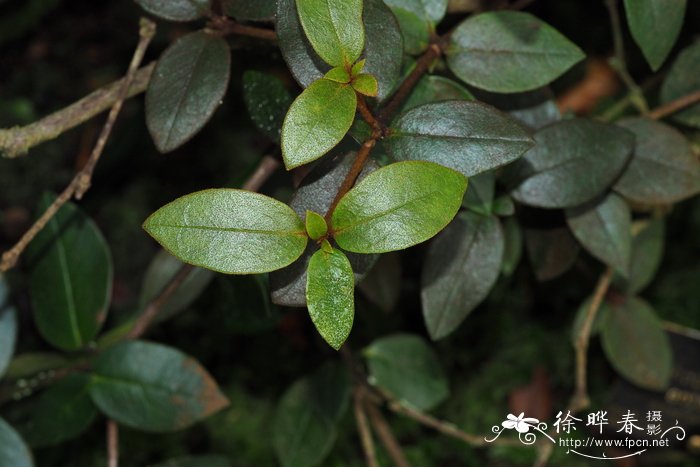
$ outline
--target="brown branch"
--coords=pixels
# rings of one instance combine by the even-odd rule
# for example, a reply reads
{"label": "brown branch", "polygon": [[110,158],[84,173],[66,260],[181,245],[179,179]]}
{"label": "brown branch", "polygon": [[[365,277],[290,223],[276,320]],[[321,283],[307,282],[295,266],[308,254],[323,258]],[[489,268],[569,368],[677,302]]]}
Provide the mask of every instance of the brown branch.
{"label": "brown branch", "polygon": [[377,461],[374,443],[364,407],[364,400],[363,396],[364,388],[360,385],[356,386],[353,395],[353,401],[354,413],[358,431],[367,465],[370,467],[379,467],[378,461]]}
{"label": "brown branch", "polygon": [[140,40],[135,51],[126,76],[122,82],[114,104],[87,163],[75,176],[70,183],[50,206],[11,249],[3,254],[0,264],[0,272],[5,272],[15,266],[18,259],[28,245],[53,217],[60,208],[74,196],[79,200],[89,188],[93,171],[102,153],[124,101],[128,94],[141,61],[149,44],[155,33],[155,23],[142,17],[139,30]]}
{"label": "brown branch", "polygon": [[279,160],[273,156],[269,155],[265,155],[256,169],[242,186],[242,190],[255,191],[259,191],[262,186],[269,178],[281,165]]}
{"label": "brown branch", "polygon": [[325,217],[327,222],[329,221],[340,199],[351,189],[362,170],[368,158],[378,139],[374,137],[372,137],[365,141],[356,156],[352,166],[339,188],[334,199],[326,213]]}
{"label": "brown branch", "polygon": [[225,16],[214,16],[209,23],[206,25],[215,32],[224,35],[229,35],[229,34],[245,36],[271,41],[277,41],[277,35],[275,31],[271,29],[257,27],[241,24]]}
{"label": "brown branch", "polygon": [[108,467],[118,467],[119,461],[119,451],[118,430],[118,426],[116,422],[108,418],[107,423],[107,440],[108,462]]}
{"label": "brown branch", "polygon": [[373,136],[376,136],[378,138],[382,136],[384,131],[384,127],[382,123],[373,115],[366,102],[366,101],[362,95],[357,94],[357,107],[360,113],[363,118],[371,127],[373,131]]}
{"label": "brown branch", "polygon": [[365,403],[366,411],[370,418],[372,425],[382,444],[397,467],[411,467],[400,445],[396,439],[390,426],[378,408],[373,403]]}
{"label": "brown branch", "polygon": [[700,91],[697,91],[681,97],[658,107],[649,112],[646,116],[652,119],[661,119],[692,105],[700,102]]}

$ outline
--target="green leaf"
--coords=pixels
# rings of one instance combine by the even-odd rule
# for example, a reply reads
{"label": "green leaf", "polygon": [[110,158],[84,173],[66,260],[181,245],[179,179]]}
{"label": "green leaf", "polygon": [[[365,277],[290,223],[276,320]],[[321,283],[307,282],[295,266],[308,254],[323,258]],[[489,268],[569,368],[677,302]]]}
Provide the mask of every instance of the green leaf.
{"label": "green leaf", "polygon": [[421,78],[401,108],[401,113],[404,113],[414,108],[425,104],[453,100],[474,100],[474,96],[465,88],[457,82],[438,75],[426,75]]}
{"label": "green leaf", "polygon": [[625,290],[630,294],[635,294],[640,292],[649,285],[653,279],[658,269],[663,257],[665,238],[665,227],[663,219],[656,219],[643,224],[634,236],[632,240],[631,255],[629,274],[626,279],[618,276],[614,276],[614,282],[618,288]]}
{"label": "green leaf", "polygon": [[[678,56],[673,63],[661,87],[661,91],[660,95],[661,103],[666,103],[682,97],[693,92],[700,91],[700,76],[697,65],[700,61],[700,41],[697,41],[684,49]],[[673,114],[673,119],[678,122],[700,129],[700,103],[696,103]]]}
{"label": "green leaf", "polygon": [[335,240],[342,249],[359,253],[379,253],[407,248],[429,239],[445,227],[456,215],[467,187],[467,179],[457,172],[434,163],[421,161],[408,161],[388,165],[368,175],[341,199],[332,215],[331,226]]}
{"label": "green leaf", "polygon": [[636,297],[629,297],[625,302],[618,304],[611,304],[610,310],[606,313],[601,327],[602,345],[608,359],[617,372],[638,386],[649,390],[662,391],[668,387],[672,373],[673,358],[668,336],[661,326],[661,322],[652,309],[645,301]]}
{"label": "green leaf", "polygon": [[148,12],[163,19],[174,21],[192,21],[200,18],[208,14],[210,10],[210,0],[135,0],[141,7]]}
{"label": "green leaf", "polygon": [[469,182],[467,191],[462,203],[464,207],[480,214],[490,215],[492,211],[495,192],[495,187],[496,181],[494,171],[486,171],[469,178]]}
{"label": "green leaf", "polygon": [[378,83],[375,77],[371,75],[366,73],[362,73],[353,78],[352,85],[353,89],[362,94],[366,96],[372,97],[376,97],[378,93]]}
{"label": "green leaf", "polygon": [[69,365],[69,360],[63,354],[46,352],[32,352],[30,353],[23,353],[15,356],[11,361],[7,369],[6,375],[8,380],[17,380],[31,377],[39,373],[58,369]]}
{"label": "green leaf", "polygon": [[229,467],[232,465],[226,457],[215,455],[205,455],[203,456],[191,456],[178,458],[169,460],[163,463],[156,464],[151,467]]}
{"label": "green leaf", "polygon": [[512,275],[521,260],[523,244],[523,235],[520,226],[515,218],[510,217],[503,220],[504,248],[503,259],[501,267],[502,274],[507,277]]}
{"label": "green leaf", "polygon": [[613,188],[626,198],[636,203],[653,205],[662,204],[671,204],[690,197],[700,192],[700,164],[686,138],[677,130],[665,124],[644,118],[631,118],[619,123],[622,127],[634,133],[636,140],[632,158]]}
{"label": "green leaf", "polygon": [[167,432],[186,428],[228,405],[228,401],[221,393],[216,383],[209,374],[198,362],[177,350],[163,345],[138,341],[131,341],[118,344],[105,350],[95,361],[90,394],[94,402],[107,416],[124,425],[141,430],[155,432]]}
{"label": "green leaf", "polygon": [[576,208],[568,209],[566,213],[567,222],[574,235],[587,251],[602,262],[611,266],[626,276],[629,272],[631,249],[631,212],[625,201],[615,194],[609,194],[604,198]]}
{"label": "green leaf", "polygon": [[327,343],[336,350],[340,348],[350,334],[354,318],[354,280],[352,268],[349,261],[342,251],[333,248],[325,241],[327,248],[323,247],[313,255],[309,263],[307,274],[306,294],[309,314],[317,330]]}
{"label": "green leaf", "polygon": [[144,223],[144,229],[172,254],[187,263],[225,273],[236,274],[262,273],[281,268],[290,264],[302,254],[306,246],[307,238],[303,223],[287,205],[267,196],[236,189],[210,189],[186,195],[164,206],[150,216]]}
{"label": "green leaf", "polygon": [[274,19],[277,6],[277,0],[223,0],[223,10],[226,15],[233,17],[239,20],[248,21],[265,21]]}
{"label": "green leaf", "polygon": [[328,80],[337,82],[342,84],[346,84],[350,82],[351,78],[350,73],[343,67],[334,67],[325,74],[324,78]]}
{"label": "green leaf", "polygon": [[430,34],[435,32],[435,27],[445,15],[447,7],[447,0],[386,0],[386,4],[389,6],[399,22],[404,40],[405,51],[410,54],[418,54],[427,48],[430,38]]}
{"label": "green leaf", "polygon": [[222,37],[199,31],[184,36],[172,44],[161,56],[157,63],[147,90],[145,102],[146,121],[149,131],[158,150],[163,153],[171,151],[187,142],[204,127],[220,104],[227,90],[230,74],[230,51],[226,40]]}
{"label": "green leaf", "polygon": [[626,14],[632,36],[641,49],[647,61],[654,71],[658,70],[670,52],[678,37],[682,27],[686,8],[686,0],[624,0]]}
{"label": "green leaf", "polygon": [[547,87],[520,93],[501,94],[478,90],[474,90],[477,99],[493,106],[507,113],[517,121],[528,128],[536,130],[563,119],[562,118],[552,91]]}
{"label": "green leaf", "polygon": [[542,282],[554,279],[569,270],[573,265],[578,255],[579,245],[568,228],[564,227],[538,229],[526,228],[524,232],[526,250],[532,268],[538,281]]}
{"label": "green leaf", "polygon": [[0,379],[7,368],[14,351],[17,334],[17,323],[16,312],[9,302],[9,290],[1,272],[0,275]]}
{"label": "green leaf", "polygon": [[584,58],[583,52],[555,29],[528,13],[511,11],[501,11],[484,13],[471,17],[461,23],[450,37],[450,44],[446,52],[448,65],[457,76],[468,84],[490,91],[505,93],[528,91],[548,84]]}
{"label": "green leaf", "polygon": [[350,85],[345,85],[325,79],[319,79],[302,92],[292,104],[284,120],[281,137],[282,154],[284,159],[285,165],[288,170],[318,159],[338,144],[350,128],[355,117],[357,98],[356,94]]}
{"label": "green leaf", "polygon": [[426,160],[444,165],[460,172],[466,176],[471,176],[512,162],[532,147],[533,142],[527,131],[511,118],[492,107],[477,102],[461,101],[449,101],[422,105],[411,110],[399,117],[390,130],[386,143],[387,149],[394,158],[400,160]]}
{"label": "green leaf", "polygon": [[288,109],[292,102],[293,98],[280,79],[273,75],[252,70],[243,73],[243,98],[249,114],[255,126],[274,141],[279,143],[283,121]]}
{"label": "green leaf", "polygon": [[536,145],[523,156],[513,167],[510,175],[516,187],[511,194],[518,202],[533,206],[547,208],[561,208],[574,207],[591,200],[603,192],[612,184],[622,171],[633,148],[634,136],[629,132],[618,127],[584,119],[576,118],[555,123],[539,130],[534,136]]}
{"label": "green leaf", "polygon": [[448,0],[385,0],[386,4],[393,8],[400,8],[409,11],[418,16],[435,25],[439,23],[445,15],[448,4]]}
{"label": "green leaf", "polygon": [[504,217],[511,216],[515,214],[515,203],[509,195],[505,194],[499,196],[493,201],[492,210],[495,215]]}
{"label": "green leaf", "polygon": [[423,314],[428,331],[433,340],[441,339],[454,331],[464,320],[487,296],[495,284],[500,272],[504,249],[504,238],[500,223],[495,216],[485,216],[469,212],[461,213],[443,232],[437,236],[430,246],[423,269],[421,293]]}
{"label": "green leaf", "polygon": [[0,417],[0,465],[10,467],[33,467],[34,465],[31,452],[17,432]]}
{"label": "green leaf", "polygon": [[380,256],[377,262],[364,279],[358,284],[358,288],[369,301],[378,307],[384,312],[388,313],[394,310],[400,297],[402,268],[398,253],[388,253]]}
{"label": "green leaf", "polygon": [[312,211],[306,210],[306,218],[305,222],[306,226],[306,231],[309,236],[312,240],[317,240],[326,235],[328,231],[328,227],[324,217],[317,213]]}
{"label": "green leaf", "polygon": [[[113,270],[111,256],[108,245],[96,225],[70,201],[64,205],[39,233],[28,247],[27,255],[30,272],[30,287],[34,319],[40,334],[52,345],[63,350],[74,350],[82,348],[96,336],[105,320],[111,295]],[[55,198],[47,193],[40,202],[39,211],[44,212]]]}
{"label": "green leaf", "polygon": [[362,0],[296,0],[296,3],[300,21],[307,36],[314,49],[323,60],[332,66],[350,66],[359,58],[364,47],[364,26],[362,20],[362,14],[363,4]]}
{"label": "green leaf", "polygon": [[88,390],[91,381],[89,377],[83,374],[74,374],[53,384],[39,396],[38,400],[32,405],[31,418],[26,430],[26,439],[32,447],[39,447],[55,445],[75,438],[85,431],[90,426],[97,416],[97,411],[90,398]]}
{"label": "green leaf", "polygon": [[370,383],[381,388],[402,404],[420,410],[430,410],[445,400],[449,394],[448,382],[437,356],[431,347],[420,336],[405,334],[395,334],[375,340],[364,352],[368,366]]}

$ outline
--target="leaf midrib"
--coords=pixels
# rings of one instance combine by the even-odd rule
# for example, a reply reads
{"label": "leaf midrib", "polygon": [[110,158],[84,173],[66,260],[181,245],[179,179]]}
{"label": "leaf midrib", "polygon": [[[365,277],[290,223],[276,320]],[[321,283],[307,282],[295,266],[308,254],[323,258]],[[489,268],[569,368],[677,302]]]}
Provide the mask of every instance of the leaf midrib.
{"label": "leaf midrib", "polygon": [[305,231],[301,230],[293,231],[267,230],[255,229],[249,229],[230,227],[216,227],[210,226],[188,225],[158,224],[152,224],[152,227],[200,230],[223,232],[234,232],[266,235],[279,236],[281,237],[286,236],[306,236]]}
{"label": "leaf midrib", "polygon": [[386,216],[405,207],[410,204],[420,201],[433,195],[440,192],[439,190],[433,190],[428,193],[412,199],[404,203],[373,215],[366,217],[359,221],[353,224],[351,224],[340,229],[335,229],[334,232],[336,234],[343,233],[343,232],[367,223],[381,217]]}

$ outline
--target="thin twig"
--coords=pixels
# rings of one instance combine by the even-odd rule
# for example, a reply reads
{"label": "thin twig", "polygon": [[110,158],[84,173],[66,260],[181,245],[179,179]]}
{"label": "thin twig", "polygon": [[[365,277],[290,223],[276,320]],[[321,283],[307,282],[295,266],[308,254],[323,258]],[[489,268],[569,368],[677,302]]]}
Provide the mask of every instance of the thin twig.
{"label": "thin twig", "polygon": [[256,169],[242,186],[242,190],[254,191],[258,191],[269,178],[281,165],[279,160],[273,156],[267,155],[263,157]]}
{"label": "thin twig", "polygon": [[372,137],[365,141],[356,156],[352,166],[342,183],[338,189],[335,197],[325,215],[326,221],[329,221],[339,201],[352,187],[365,165],[372,150],[376,144],[378,138]]}
{"label": "thin twig", "polygon": [[689,106],[700,102],[700,91],[697,91],[681,97],[677,99],[662,105],[649,112],[646,116],[652,119],[662,119]]}
{"label": "thin twig", "polygon": [[107,439],[108,461],[108,467],[118,467],[119,461],[119,451],[118,430],[118,426],[116,422],[108,418],[107,423]]}
{"label": "thin twig", "polygon": [[373,403],[366,403],[365,408],[374,429],[387,452],[397,467],[411,467],[400,445],[396,439],[390,426],[378,408]]}
{"label": "thin twig", "polygon": [[87,163],[75,176],[70,183],[57,198],[12,248],[3,254],[0,264],[0,272],[5,272],[15,266],[20,256],[29,244],[53,217],[60,208],[74,196],[79,199],[84,195],[85,191],[89,188],[93,171],[102,153],[123,103],[126,98],[146,49],[155,33],[155,24],[144,17],[141,21],[139,33],[140,37],[139,43],[135,51],[126,76],[121,83],[121,87],[105,124]]}
{"label": "thin twig", "polygon": [[353,397],[353,401],[354,413],[358,431],[367,465],[370,467],[380,467],[377,460],[375,447],[364,406],[363,394],[364,388],[361,386],[355,386]]}
{"label": "thin twig", "polygon": [[251,37],[271,41],[277,41],[277,35],[275,31],[271,29],[256,27],[238,23],[232,19],[225,16],[216,16],[211,19],[207,25],[209,28],[223,35],[231,34]]}
{"label": "thin twig", "polygon": [[363,96],[358,94],[357,97],[357,107],[360,113],[363,118],[371,127],[373,131],[377,137],[381,137],[383,133],[384,129],[383,124],[373,115],[366,102]]}

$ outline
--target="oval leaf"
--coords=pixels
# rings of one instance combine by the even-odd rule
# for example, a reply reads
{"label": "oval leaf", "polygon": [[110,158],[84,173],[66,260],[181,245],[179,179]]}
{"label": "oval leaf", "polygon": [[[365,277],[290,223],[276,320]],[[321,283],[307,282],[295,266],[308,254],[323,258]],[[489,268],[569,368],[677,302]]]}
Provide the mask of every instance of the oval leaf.
{"label": "oval leaf", "polygon": [[109,417],[127,426],[147,431],[158,432],[174,431],[185,428],[225,407],[229,403],[221,393],[216,383],[209,374],[198,362],[175,349],[161,345],[139,341],[132,341],[118,344],[105,350],[95,361],[90,394],[96,405]]}
{"label": "oval leaf", "polygon": [[31,453],[27,446],[17,432],[0,417],[0,465],[10,467],[33,467],[34,464]]}
{"label": "oval leaf", "polygon": [[630,297],[624,303],[611,305],[601,324],[601,332],[603,348],[608,359],[617,372],[637,385],[647,389],[661,391],[667,388],[672,374],[672,362],[673,358],[668,336],[662,328],[661,323],[651,307],[644,301],[636,297]]}
{"label": "oval leaf", "polygon": [[487,105],[476,102],[462,101],[449,101],[422,105],[413,109],[400,117],[394,124],[386,141],[387,148],[393,157],[399,160],[426,160],[440,164],[458,171],[467,176],[471,176],[510,163],[532,147],[533,141],[526,130],[508,116]]}
{"label": "oval leaf", "polygon": [[474,96],[465,88],[457,82],[438,75],[427,75],[422,77],[402,106],[400,113],[404,113],[414,108],[425,104],[453,100],[474,100]]}
{"label": "oval leaf", "polygon": [[657,272],[663,256],[665,241],[665,226],[663,218],[659,218],[650,221],[640,228],[632,229],[637,231],[632,240],[631,255],[629,273],[627,279],[617,276],[613,279],[617,287],[626,291],[630,294],[635,294],[640,292],[650,284]]}
{"label": "oval leaf", "polygon": [[489,91],[505,93],[531,90],[548,84],[584,58],[583,52],[555,29],[528,13],[509,11],[483,13],[470,18],[461,23],[450,37],[450,44],[446,52],[449,67],[459,78],[469,84]]}
{"label": "oval leaf", "polygon": [[250,116],[256,127],[274,141],[279,142],[283,121],[289,107],[293,99],[281,80],[273,75],[252,70],[248,70],[243,75],[243,97]]}
{"label": "oval leaf", "polygon": [[[34,320],[42,336],[54,346],[64,350],[75,350],[84,346],[96,336],[105,320],[111,295],[113,269],[111,256],[108,245],[96,225],[70,201],[64,205],[39,233],[28,247],[27,255],[30,272],[30,286]],[[53,202],[54,196],[46,195],[42,199],[39,210],[43,212]]]}
{"label": "oval leaf", "polygon": [[306,213],[306,221],[305,219],[307,233],[312,240],[317,240],[326,235],[328,231],[327,224],[323,216],[319,214],[309,210],[307,210]]}
{"label": "oval leaf", "polygon": [[[667,103],[691,93],[700,91],[700,76],[697,65],[700,61],[700,42],[699,40],[682,51],[673,63],[670,70],[661,87],[660,99],[662,103]],[[673,114],[673,119],[679,122],[696,128],[700,128],[700,103],[696,103]]]}
{"label": "oval leaf", "polygon": [[445,227],[456,215],[467,187],[467,179],[459,173],[431,162],[408,161],[388,165],[367,176],[341,199],[332,215],[331,226],[335,240],[341,248],[358,253],[378,253],[408,248],[429,239]]}
{"label": "oval leaf", "polygon": [[174,21],[190,21],[198,19],[209,13],[210,9],[210,0],[135,0],[141,7],[148,12],[163,19]]}
{"label": "oval leaf", "polygon": [[499,275],[504,251],[504,237],[499,221],[495,216],[485,216],[468,212],[461,214],[442,232],[437,236],[430,246],[422,275],[421,295],[424,319],[431,338],[435,340],[445,337],[456,329],[474,308],[484,300],[493,287]]}
{"label": "oval leaf", "polygon": [[350,85],[339,83],[325,79],[319,79],[300,94],[292,104],[284,120],[281,137],[282,153],[285,164],[288,170],[310,162],[317,159],[325,154],[340,142],[350,128],[354,120],[357,102],[357,95]]}
{"label": "oval leaf", "polygon": [[525,245],[530,263],[537,280],[542,282],[556,278],[570,269],[573,265],[578,255],[579,245],[567,227],[559,227],[548,229],[540,229],[528,228],[524,229]]}
{"label": "oval leaf", "polygon": [[670,52],[678,37],[682,26],[686,8],[686,0],[624,0],[627,19],[632,36],[641,49],[647,61],[654,71],[658,70]]}
{"label": "oval leaf", "polygon": [[171,151],[188,141],[207,123],[225,95],[230,77],[230,52],[228,44],[224,38],[199,31],[187,35],[179,39],[164,52],[157,63],[147,90],[145,103],[146,121],[149,131],[158,150],[163,153]]}
{"label": "oval leaf", "polygon": [[539,130],[534,136],[536,145],[523,156],[513,167],[509,175],[518,186],[511,194],[519,202],[533,206],[547,208],[564,208],[577,206],[593,199],[611,185],[623,169],[633,148],[634,136],[629,132],[614,126],[578,118],[558,122]]}

